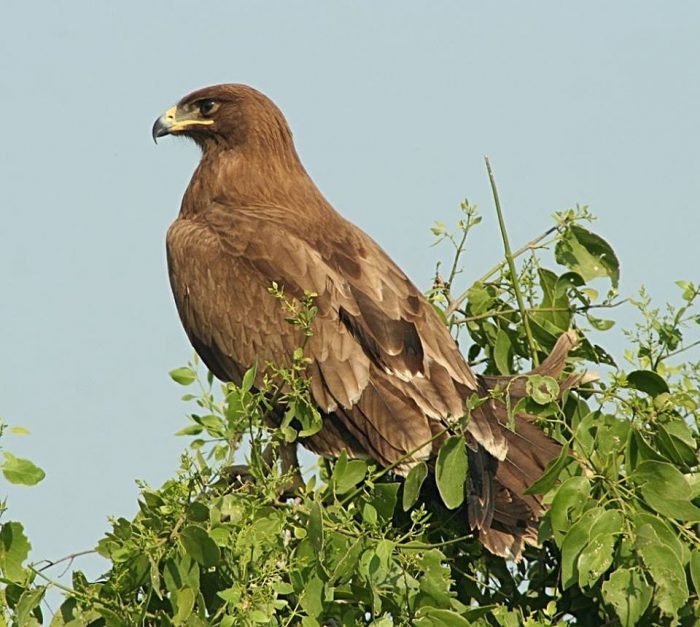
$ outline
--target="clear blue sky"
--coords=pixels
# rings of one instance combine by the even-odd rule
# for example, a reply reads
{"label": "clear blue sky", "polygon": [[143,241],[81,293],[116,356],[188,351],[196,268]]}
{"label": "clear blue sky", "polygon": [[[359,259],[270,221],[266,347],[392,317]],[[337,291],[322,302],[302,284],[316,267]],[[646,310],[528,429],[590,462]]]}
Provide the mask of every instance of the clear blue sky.
{"label": "clear blue sky", "polygon": [[[54,558],[92,546],[107,528],[108,515],[131,515],[136,511],[137,477],[157,486],[175,470],[184,441],[171,435],[184,424],[185,407],[167,373],[192,355],[171,301],[165,268],[164,237],[198,157],[197,148],[183,141],[151,142],[150,126],[158,115],[191,89],[218,82],[246,82],[268,93],[286,113],[307,168],[334,206],[376,238],[419,285],[427,287],[437,255],[428,228],[435,219],[451,223],[464,196],[479,204],[487,217],[470,247],[465,278],[480,276],[501,254],[482,158],[487,153],[495,166],[513,243],[523,243],[549,226],[549,214],[585,202],[601,217],[595,228],[611,242],[622,260],[622,293],[631,294],[644,282],[661,302],[675,295],[674,279],[699,280],[700,3],[692,2],[406,2],[184,2],[100,3],[83,0],[69,3],[8,3],[3,10],[3,35],[0,39],[0,109],[3,129],[0,156],[0,283],[3,292],[0,313],[0,415],[33,431],[31,437],[7,439],[8,450],[35,460],[48,472],[45,482],[32,489],[6,488],[10,517],[25,522],[36,557]],[[79,564],[95,575],[103,564],[91,558]]]}

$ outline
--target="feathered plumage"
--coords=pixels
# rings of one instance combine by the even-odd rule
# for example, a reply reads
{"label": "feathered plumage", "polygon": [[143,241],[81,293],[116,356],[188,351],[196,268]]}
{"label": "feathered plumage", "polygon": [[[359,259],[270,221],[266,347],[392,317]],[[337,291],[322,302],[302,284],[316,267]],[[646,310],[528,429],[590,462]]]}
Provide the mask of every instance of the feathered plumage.
{"label": "feathered plumage", "polygon": [[[185,193],[179,215],[167,233],[167,253],[171,285],[182,323],[196,351],[215,375],[225,381],[239,382],[252,363],[286,365],[301,341],[299,329],[286,321],[286,314],[268,289],[274,281],[290,296],[301,299],[306,291],[315,293],[318,311],[305,352],[311,361],[308,369],[312,396],[324,418],[323,429],[303,444],[323,456],[338,456],[342,451],[389,465],[416,449],[412,457],[399,468],[405,470],[418,460],[433,459],[444,438],[425,444],[444,428],[445,418],[463,415],[465,401],[473,392],[482,393],[499,381],[477,377],[468,366],[447,329],[426,299],[375,241],[336,212],[313,183],[298,158],[286,120],[274,103],[258,91],[243,85],[218,85],[193,92],[157,120],[153,137],[169,134],[188,135],[202,148],[202,158]],[[467,426],[470,461],[468,520],[488,549],[500,555],[519,557],[524,541],[533,541],[542,506],[537,498],[523,493],[561,449],[523,416],[516,417],[515,432],[507,429],[505,407],[493,399],[474,412]],[[552,375],[560,372],[573,337],[565,335],[543,369]]]}

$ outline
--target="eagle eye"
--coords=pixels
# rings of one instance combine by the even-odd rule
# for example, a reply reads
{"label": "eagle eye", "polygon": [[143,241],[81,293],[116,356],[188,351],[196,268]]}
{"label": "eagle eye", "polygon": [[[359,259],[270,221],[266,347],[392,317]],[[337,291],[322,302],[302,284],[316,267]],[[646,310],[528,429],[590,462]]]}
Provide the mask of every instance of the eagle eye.
{"label": "eagle eye", "polygon": [[203,117],[206,117],[213,113],[216,107],[216,102],[211,99],[204,99],[197,102],[196,105],[198,106],[199,112]]}

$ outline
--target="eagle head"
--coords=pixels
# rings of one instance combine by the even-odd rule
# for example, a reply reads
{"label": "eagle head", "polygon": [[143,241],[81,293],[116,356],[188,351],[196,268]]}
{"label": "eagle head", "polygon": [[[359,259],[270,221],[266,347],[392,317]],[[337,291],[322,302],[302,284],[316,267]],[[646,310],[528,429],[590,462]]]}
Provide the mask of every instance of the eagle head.
{"label": "eagle head", "polygon": [[291,133],[282,112],[267,96],[248,86],[240,84],[222,84],[199,89],[184,97],[174,106],[169,109],[156,120],[152,128],[152,136],[154,141],[166,135],[182,135],[190,138],[200,145],[205,152],[213,148],[234,148],[254,144],[258,146],[291,143]]}

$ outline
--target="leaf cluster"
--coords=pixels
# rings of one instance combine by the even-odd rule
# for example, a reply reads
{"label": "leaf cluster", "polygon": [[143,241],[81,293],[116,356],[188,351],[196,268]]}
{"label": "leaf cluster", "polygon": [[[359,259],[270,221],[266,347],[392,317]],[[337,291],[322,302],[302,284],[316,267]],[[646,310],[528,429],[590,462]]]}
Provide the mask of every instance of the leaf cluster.
{"label": "leaf cluster", "polygon": [[[469,412],[485,399],[468,399],[466,418],[448,425],[450,433],[433,464],[416,464],[404,479],[389,469],[342,455],[336,460],[322,460],[306,471],[304,487],[289,493],[296,470],[284,464],[285,450],[322,428],[322,418],[310,400],[303,343],[286,368],[255,364],[239,384],[218,385],[196,360],[169,373],[188,393],[182,398],[195,407],[178,434],[191,439],[176,476],[157,489],[142,484],[137,516],[112,519],[112,528],[95,550],[110,561],[110,570],[93,582],[76,569],[52,626],[193,625],[416,626],[423,627],[584,625],[694,625],[700,615],[700,475],[698,464],[698,419],[700,404],[700,362],[680,359],[697,344],[699,286],[679,281],[681,304],[658,310],[643,289],[638,298],[623,302],[617,295],[620,267],[611,245],[590,230],[591,214],[585,206],[555,214],[553,226],[455,294],[471,231],[481,222],[476,208],[465,201],[455,234],[439,223],[433,230],[441,245],[450,245],[453,255],[445,277],[438,270],[429,298],[457,338],[470,343],[469,357],[487,377],[513,375],[546,358],[560,334],[574,327],[580,339],[566,370],[602,367],[601,378],[567,393],[550,376],[529,375],[524,396],[510,411],[528,413],[563,446],[562,453],[530,490],[550,504],[540,528],[540,547],[529,547],[519,563],[492,556],[476,541],[467,526],[464,500],[469,456],[460,433]],[[27,563],[29,544],[19,522],[4,522],[0,528],[0,566],[6,622],[18,625],[41,624],[41,600],[49,586],[62,586],[51,577],[53,564]],[[600,313],[622,305],[640,321],[625,332],[629,347],[619,365],[597,342],[615,323]],[[275,285],[270,291],[307,338],[315,312],[314,294],[296,302]]]}

